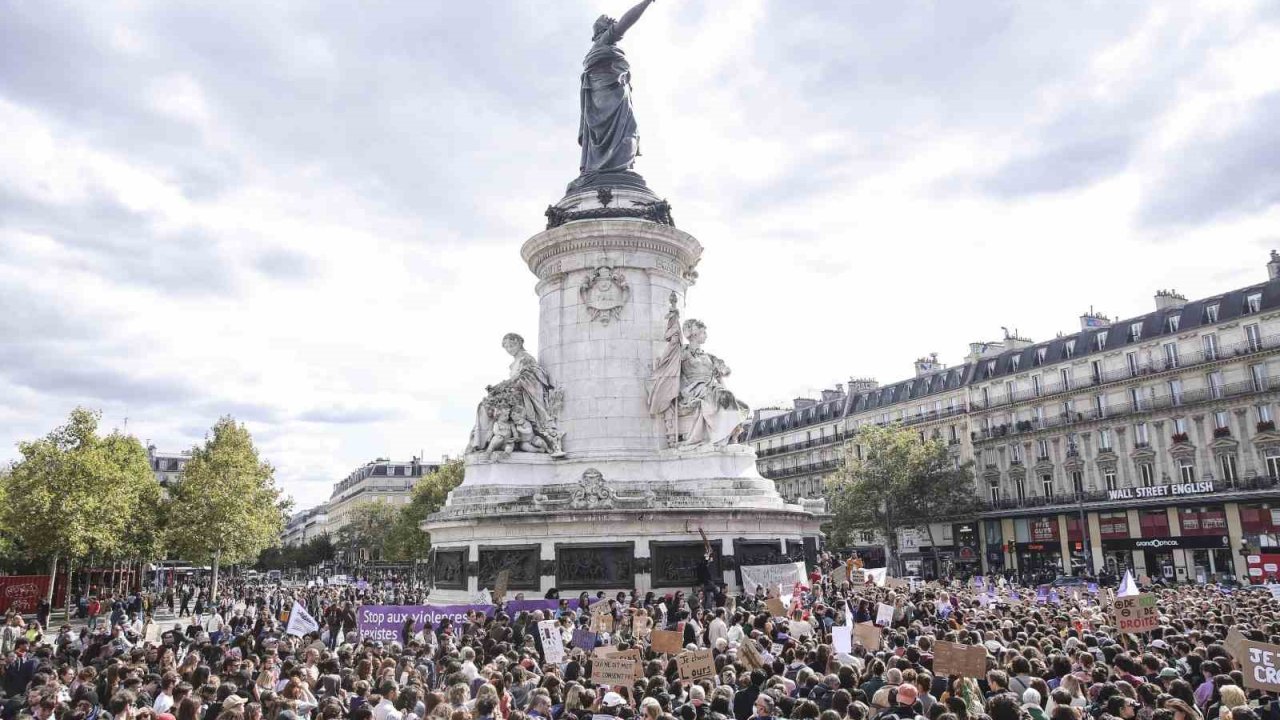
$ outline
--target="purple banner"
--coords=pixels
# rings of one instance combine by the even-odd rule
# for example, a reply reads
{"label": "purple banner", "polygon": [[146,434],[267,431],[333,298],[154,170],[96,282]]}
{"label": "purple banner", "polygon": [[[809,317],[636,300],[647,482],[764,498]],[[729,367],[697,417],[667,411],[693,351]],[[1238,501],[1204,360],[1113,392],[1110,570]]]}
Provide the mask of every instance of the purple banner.
{"label": "purple banner", "polygon": [[[454,605],[361,605],[357,615],[360,634],[363,639],[387,642],[399,641],[400,631],[407,617],[413,619],[415,631],[422,628],[424,623],[429,623],[433,629],[438,627],[441,620],[448,618],[456,624],[464,621],[467,614],[479,611],[490,617],[494,614],[496,606],[487,604],[460,604]],[[556,611],[559,604],[558,600],[535,599],[531,600],[510,601],[505,604],[505,612],[513,618],[517,613],[544,610]],[[576,609],[578,599],[569,599],[569,606]]]}

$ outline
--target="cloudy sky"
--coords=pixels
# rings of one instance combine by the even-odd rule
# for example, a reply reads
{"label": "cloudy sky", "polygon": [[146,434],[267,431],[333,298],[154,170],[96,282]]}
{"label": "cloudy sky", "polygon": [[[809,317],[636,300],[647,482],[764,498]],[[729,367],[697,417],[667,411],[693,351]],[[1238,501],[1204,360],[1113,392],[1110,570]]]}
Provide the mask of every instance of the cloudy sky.
{"label": "cloudy sky", "polygon": [[[369,458],[458,453],[482,386],[505,375],[502,333],[536,334],[535,282],[517,252],[576,173],[577,81],[594,17],[627,9],[613,0],[438,2],[77,2],[0,0],[0,460],[13,458],[17,440],[45,433],[78,404],[102,409],[107,427],[123,427],[164,449],[187,449],[224,413],[246,421],[300,508],[325,500],[334,482]],[[660,0],[626,38],[644,153],[637,167],[706,249],[688,311],[710,325],[709,348],[734,366],[733,388],[758,407],[858,376],[902,380],[915,357],[933,351],[958,364],[969,341],[999,338],[1003,325],[1038,340],[1073,328],[1089,306],[1121,318],[1147,311],[1159,287],[1201,296],[1264,279],[1267,251],[1280,241],[1280,6],[1270,2],[820,2],[816,0]]]}

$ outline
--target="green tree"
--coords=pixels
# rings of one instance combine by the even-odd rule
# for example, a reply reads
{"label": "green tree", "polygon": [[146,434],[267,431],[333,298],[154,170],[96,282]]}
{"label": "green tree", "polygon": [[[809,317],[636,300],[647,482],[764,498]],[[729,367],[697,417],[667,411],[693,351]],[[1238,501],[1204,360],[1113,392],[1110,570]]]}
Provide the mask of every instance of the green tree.
{"label": "green tree", "polygon": [[461,458],[447,462],[423,478],[414,486],[410,503],[401,508],[387,541],[387,559],[405,561],[427,557],[431,544],[429,534],[420,528],[427,517],[443,507],[449,493],[462,482],[464,474],[464,464]]}
{"label": "green tree", "polygon": [[274,481],[274,467],[260,458],[249,431],[228,415],[217,422],[203,445],[193,448],[183,476],[171,487],[169,511],[175,521],[168,529],[169,541],[175,550],[190,560],[211,562],[213,567],[211,597],[217,599],[219,565],[252,562],[265,549],[277,542],[284,528],[290,503],[282,497]]}
{"label": "green tree", "polygon": [[[104,438],[97,435],[100,413],[79,407],[71,412],[67,423],[38,440],[19,443],[20,458],[2,478],[4,502],[0,504],[0,520],[30,557],[49,560],[51,579],[48,598],[51,602],[58,562],[65,559],[68,564],[91,553],[102,556],[141,557],[129,544],[138,536],[137,523],[146,521],[148,506],[154,507],[159,490],[144,449],[138,439],[114,432]],[[141,548],[142,553],[154,550],[155,545]]]}
{"label": "green tree", "polygon": [[[886,539],[889,547],[885,565],[899,569],[898,530],[917,529],[929,532],[932,546],[937,547],[937,539],[932,536],[931,524],[970,516],[978,510],[980,502],[975,492],[971,467],[967,464],[956,467],[945,445],[938,438],[922,441],[916,432],[897,426],[864,426],[846,446],[842,466],[827,479],[826,486],[832,514],[831,541],[835,545],[848,544],[854,531],[876,531]],[[854,449],[861,448],[860,456]]]}
{"label": "green tree", "polygon": [[348,514],[347,522],[338,532],[338,547],[346,551],[349,561],[375,561],[387,559],[384,550],[398,515],[398,510],[388,502],[381,500],[363,502],[353,507]]}

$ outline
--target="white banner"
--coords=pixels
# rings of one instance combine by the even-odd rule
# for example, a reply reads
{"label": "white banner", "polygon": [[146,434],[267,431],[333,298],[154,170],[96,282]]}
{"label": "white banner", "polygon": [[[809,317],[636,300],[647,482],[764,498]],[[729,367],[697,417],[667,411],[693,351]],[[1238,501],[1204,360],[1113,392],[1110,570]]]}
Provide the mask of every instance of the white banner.
{"label": "white banner", "polygon": [[319,624],[304,607],[299,602],[295,601],[290,615],[286,633],[290,635],[301,637],[309,633],[316,632],[319,628]]}
{"label": "white banner", "polygon": [[794,563],[771,565],[744,566],[740,568],[743,580],[744,591],[749,595],[755,595],[756,587],[762,585],[766,588],[781,586],[784,592],[789,593],[796,582],[806,582],[806,567],[804,562],[799,561]]}
{"label": "white banner", "polygon": [[558,664],[563,662],[565,654],[563,639],[556,620],[546,620],[538,622],[538,630],[541,641],[545,663]]}
{"label": "white banner", "polygon": [[875,624],[886,627],[892,625],[895,609],[893,605],[882,603],[878,603],[877,608],[877,614]]}

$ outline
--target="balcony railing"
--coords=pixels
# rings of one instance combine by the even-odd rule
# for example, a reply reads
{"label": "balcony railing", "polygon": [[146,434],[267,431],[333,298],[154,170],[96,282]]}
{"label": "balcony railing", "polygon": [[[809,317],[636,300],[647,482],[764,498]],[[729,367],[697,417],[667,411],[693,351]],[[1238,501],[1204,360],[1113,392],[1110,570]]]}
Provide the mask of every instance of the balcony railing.
{"label": "balcony railing", "polygon": [[1110,404],[1103,412],[1095,408],[1079,411],[997,425],[973,432],[972,437],[975,443],[1044,430],[1121,417],[1138,413],[1173,408],[1246,395],[1272,388],[1280,388],[1280,376],[1272,376],[1259,383],[1252,380],[1224,385],[1144,397],[1135,405],[1129,402]]}
{"label": "balcony railing", "polygon": [[1073,377],[1068,383],[1056,382],[1043,382],[1038,392],[1033,388],[1016,391],[1012,394],[991,395],[986,402],[979,398],[972,400],[973,411],[992,409],[1012,404],[1084,389],[1108,383],[1147,376],[1171,370],[1187,368],[1206,363],[1246,356],[1280,348],[1280,335],[1271,335],[1255,340],[1247,340],[1231,345],[1224,345],[1211,350],[1204,349],[1180,351],[1175,358],[1159,357],[1133,368],[1127,367],[1094,373],[1084,377]]}
{"label": "balcony railing", "polygon": [[840,466],[841,461],[837,460],[831,460],[785,468],[780,468],[776,470],[762,470],[761,473],[764,477],[772,479],[780,479],[817,472],[824,472],[832,470]]}
{"label": "balcony railing", "polygon": [[[762,458],[813,448],[827,446],[852,439],[856,435],[856,431],[846,431],[792,443],[773,448],[764,448],[757,452],[757,457]],[[907,426],[921,423],[965,414],[968,410],[966,406],[961,405],[953,408],[944,408],[940,410],[932,410],[907,416],[898,421],[883,423],[878,422],[873,424],[880,426],[897,423]],[[958,440],[951,443],[958,444]]]}

